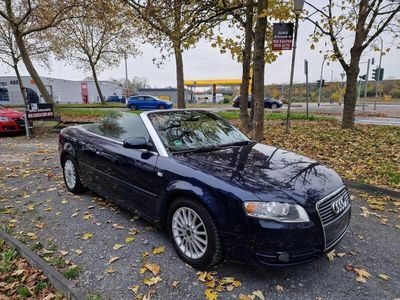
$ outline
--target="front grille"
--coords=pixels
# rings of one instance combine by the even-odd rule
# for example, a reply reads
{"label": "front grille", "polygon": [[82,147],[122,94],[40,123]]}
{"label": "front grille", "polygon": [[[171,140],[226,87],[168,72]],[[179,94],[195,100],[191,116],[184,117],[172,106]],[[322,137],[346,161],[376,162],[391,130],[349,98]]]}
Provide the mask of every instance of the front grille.
{"label": "front grille", "polygon": [[347,229],[349,224],[350,218],[350,198],[347,189],[343,187],[319,201],[316,205],[317,210],[320,217],[323,228],[325,241],[325,247],[326,249],[333,245],[338,239],[340,239]]}
{"label": "front grille", "polygon": [[16,119],[14,120],[20,128],[24,128],[25,124],[24,119]]}

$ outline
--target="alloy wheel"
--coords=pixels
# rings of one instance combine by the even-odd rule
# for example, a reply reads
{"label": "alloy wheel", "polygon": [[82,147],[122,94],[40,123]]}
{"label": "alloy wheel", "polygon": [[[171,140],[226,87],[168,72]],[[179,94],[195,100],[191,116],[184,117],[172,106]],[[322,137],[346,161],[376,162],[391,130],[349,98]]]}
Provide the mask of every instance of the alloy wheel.
{"label": "alloy wheel", "polygon": [[195,211],[190,208],[186,207],[181,207],[175,211],[172,218],[172,233],[174,240],[176,244],[184,255],[191,259],[200,259],[205,253],[207,249],[208,243],[208,238],[206,228],[203,221],[200,217]]}
{"label": "alloy wheel", "polygon": [[64,174],[66,183],[69,189],[74,189],[74,188],[76,184],[76,174],[75,167],[72,161],[70,160],[66,160],[64,166]]}

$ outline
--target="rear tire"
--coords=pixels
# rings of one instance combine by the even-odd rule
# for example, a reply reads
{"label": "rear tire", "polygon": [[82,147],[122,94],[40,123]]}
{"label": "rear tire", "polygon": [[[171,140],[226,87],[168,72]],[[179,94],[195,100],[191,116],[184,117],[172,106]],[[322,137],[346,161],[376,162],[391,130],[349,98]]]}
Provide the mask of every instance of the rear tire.
{"label": "rear tire", "polygon": [[69,191],[75,194],[78,194],[82,192],[84,188],[81,182],[77,166],[76,161],[72,156],[68,155],[63,159],[62,168],[63,166],[63,173],[64,181],[68,190]]}
{"label": "rear tire", "polygon": [[172,203],[169,210],[167,219],[168,235],[175,250],[182,260],[197,269],[203,269],[208,268],[221,262],[223,258],[222,242],[215,222],[206,208],[194,200],[186,198],[179,198]]}
{"label": "rear tire", "polygon": [[137,109],[136,105],[132,104],[130,107],[131,112],[132,111],[135,111]]}

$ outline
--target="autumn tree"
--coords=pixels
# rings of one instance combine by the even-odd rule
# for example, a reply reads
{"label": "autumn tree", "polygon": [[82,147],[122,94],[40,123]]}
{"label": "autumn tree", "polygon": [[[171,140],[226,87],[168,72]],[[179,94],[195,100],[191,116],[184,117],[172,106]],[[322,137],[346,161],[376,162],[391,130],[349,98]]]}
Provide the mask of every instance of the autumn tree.
{"label": "autumn tree", "polygon": [[126,55],[133,55],[138,53],[132,38],[134,36],[135,30],[130,21],[130,17],[124,10],[121,2],[102,0],[90,1],[85,7],[74,9],[73,15],[81,15],[81,17],[68,19],[58,26],[52,33],[51,38],[53,45],[55,54],[57,58],[66,60],[80,68],[90,71],[94,81],[100,100],[104,105],[105,101],[98,79],[98,73],[108,67],[118,66],[121,59]]}
{"label": "autumn tree", "polygon": [[[331,60],[338,60],[346,74],[346,87],[344,95],[344,106],[342,128],[353,128],[354,124],[355,108],[357,95],[357,81],[360,70],[359,66],[361,57],[366,49],[373,46],[376,39],[383,33],[397,37],[399,32],[400,16],[400,2],[395,0],[350,0],[346,1],[336,0],[329,0],[322,3],[318,2],[306,2],[308,11],[308,15],[306,19],[316,26],[311,38],[315,44],[321,41],[331,44],[326,53]],[[350,51],[346,45],[348,35],[352,36]],[[314,44],[310,47],[315,48]]]}
{"label": "autumn tree", "polygon": [[[230,17],[226,20],[230,27],[239,31],[241,33],[232,37],[220,32],[214,39],[213,46],[218,46],[222,52],[230,51],[233,58],[242,63],[242,80],[240,92],[241,93],[240,116],[242,128],[246,133],[251,133],[254,138],[258,139],[262,139],[263,133],[264,108],[263,104],[264,94],[264,78],[265,64],[271,64],[277,57],[280,54],[272,51],[272,21],[285,21],[292,17],[290,11],[291,6],[286,3],[277,0],[261,1],[248,0],[244,1],[232,0],[224,0],[219,4],[215,4],[228,8],[227,13]],[[253,90],[253,95],[252,116],[250,117],[247,106],[249,90]],[[250,81],[251,77],[253,86],[250,89]]]}
{"label": "autumn tree", "polygon": [[183,51],[193,47],[200,39],[208,34],[210,29],[215,25],[215,21],[219,16],[223,17],[224,13],[215,6],[211,5],[212,1],[206,0],[201,1],[191,0],[156,0],[124,0],[131,7],[136,20],[142,31],[142,35],[147,42],[160,48],[162,53],[162,57],[165,58],[174,53],[176,69],[177,91],[178,108],[185,108],[184,89],[184,78],[183,59],[182,55]]}
{"label": "autumn tree", "polygon": [[26,68],[39,90],[41,95],[46,103],[55,103],[47,90],[35,68],[32,62],[26,41],[32,36],[45,31],[56,26],[66,19],[70,17],[69,13],[75,6],[79,5],[78,0],[22,0],[18,1],[8,0],[4,0],[0,2],[0,17],[7,21],[15,38],[15,42],[19,50],[21,58],[24,63]]}
{"label": "autumn tree", "polygon": [[[17,77],[20,90],[25,104],[27,103],[27,101],[25,92],[19,69],[19,64],[21,61],[21,54],[15,40],[12,29],[9,23],[5,20],[0,20],[0,61],[6,65],[13,69]],[[48,61],[48,43],[41,41],[41,36],[31,36],[29,41],[24,41],[28,52],[31,59],[34,59],[39,62],[43,65],[49,68]]]}

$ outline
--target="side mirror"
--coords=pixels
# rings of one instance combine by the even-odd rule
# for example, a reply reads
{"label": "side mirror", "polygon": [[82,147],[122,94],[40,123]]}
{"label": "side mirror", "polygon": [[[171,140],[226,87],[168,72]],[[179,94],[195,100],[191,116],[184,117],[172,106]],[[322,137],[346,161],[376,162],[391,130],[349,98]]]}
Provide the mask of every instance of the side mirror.
{"label": "side mirror", "polygon": [[123,145],[124,148],[131,149],[149,149],[150,147],[150,146],[146,138],[144,137],[132,137],[124,140]]}

